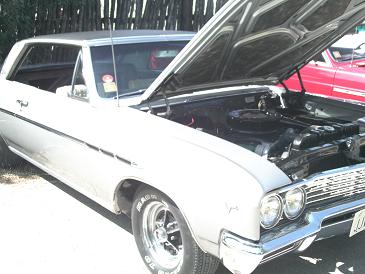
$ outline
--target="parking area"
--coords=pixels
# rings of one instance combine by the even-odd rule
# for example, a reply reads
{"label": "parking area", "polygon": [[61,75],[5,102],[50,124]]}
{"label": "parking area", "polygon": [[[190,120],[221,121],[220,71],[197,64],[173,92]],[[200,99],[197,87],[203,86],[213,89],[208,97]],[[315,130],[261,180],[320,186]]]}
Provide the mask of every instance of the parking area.
{"label": "parking area", "polygon": [[[123,216],[116,216],[53,178],[30,166],[11,172],[0,170],[0,273],[13,274],[33,273],[42,274],[80,273],[95,274],[142,274],[147,272],[136,248],[127,217]],[[275,273],[281,274],[304,273],[328,273],[332,274],[349,273],[365,274],[365,262],[362,255],[365,247],[365,232],[351,239],[346,235],[317,243],[304,253],[288,255],[278,260],[269,263],[256,270],[254,274]],[[221,267],[216,274],[228,274],[229,272]]]}

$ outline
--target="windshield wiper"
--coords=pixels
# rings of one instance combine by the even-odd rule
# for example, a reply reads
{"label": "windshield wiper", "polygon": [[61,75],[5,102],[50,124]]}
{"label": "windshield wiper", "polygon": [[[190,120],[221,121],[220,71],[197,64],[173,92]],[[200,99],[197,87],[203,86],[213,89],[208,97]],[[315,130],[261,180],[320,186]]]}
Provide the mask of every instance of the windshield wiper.
{"label": "windshield wiper", "polygon": [[147,89],[141,89],[139,90],[127,93],[121,94],[120,94],[117,96],[113,97],[113,99],[116,99],[126,97],[137,95],[139,95],[143,94],[146,90]]}

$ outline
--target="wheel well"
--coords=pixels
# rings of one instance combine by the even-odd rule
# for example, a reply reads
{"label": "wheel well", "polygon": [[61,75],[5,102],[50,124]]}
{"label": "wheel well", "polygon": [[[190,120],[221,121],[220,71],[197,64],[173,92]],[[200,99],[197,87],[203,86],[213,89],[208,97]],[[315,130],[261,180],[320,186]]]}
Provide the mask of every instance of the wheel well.
{"label": "wheel well", "polygon": [[[124,214],[131,218],[131,213],[135,195],[138,191],[139,189],[144,187],[147,186],[155,189],[155,188],[149,185],[137,180],[132,179],[128,179],[123,181],[122,181],[117,189],[115,197],[115,203],[119,212]],[[205,250],[199,243],[188,221],[184,215],[184,218],[186,222],[187,223],[192,236],[197,244],[198,244],[199,248],[205,252]],[[172,204],[173,203],[175,202],[171,200]],[[158,189],[155,190],[159,191]]]}
{"label": "wheel well", "polygon": [[117,191],[116,192],[116,204],[120,212],[130,217],[131,217],[131,212],[132,206],[134,199],[134,197],[138,189],[142,186],[147,185],[139,181],[131,179],[129,179],[120,183],[120,185]]}

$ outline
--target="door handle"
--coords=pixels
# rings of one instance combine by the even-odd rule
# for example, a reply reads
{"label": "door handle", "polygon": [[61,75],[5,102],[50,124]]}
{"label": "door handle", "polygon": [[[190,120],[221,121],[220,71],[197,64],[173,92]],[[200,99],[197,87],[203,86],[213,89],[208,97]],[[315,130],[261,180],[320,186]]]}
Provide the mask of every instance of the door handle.
{"label": "door handle", "polygon": [[20,100],[18,100],[15,102],[19,104],[21,108],[24,107],[28,107],[29,104],[28,101]]}

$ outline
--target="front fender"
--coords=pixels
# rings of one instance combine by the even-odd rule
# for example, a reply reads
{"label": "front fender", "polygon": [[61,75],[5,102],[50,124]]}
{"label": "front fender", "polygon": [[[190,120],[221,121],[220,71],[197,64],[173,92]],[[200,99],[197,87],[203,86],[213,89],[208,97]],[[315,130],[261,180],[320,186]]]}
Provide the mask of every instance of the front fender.
{"label": "front fender", "polygon": [[[175,202],[185,217],[195,239],[201,248],[205,251],[218,256],[218,245],[221,231],[225,229],[248,239],[259,240],[260,235],[259,204],[266,192],[262,185],[251,173],[229,160],[202,148],[187,143],[171,144],[174,149],[174,154],[166,156],[163,162],[155,158],[140,169],[141,180],[147,184],[163,192]],[[275,165],[270,165],[274,174]],[[266,178],[273,181],[278,178]]]}
{"label": "front fender", "polygon": [[[118,181],[108,179],[102,184],[104,201],[113,201],[120,182],[124,179],[132,178],[154,187],[169,196],[177,205],[185,216],[195,238],[202,249],[218,256],[218,244],[221,231],[225,229],[251,240],[258,240],[260,235],[259,218],[259,205],[262,197],[269,191],[290,183],[290,179],[275,165],[253,153],[229,142],[208,134],[159,117],[128,108],[120,108],[117,113],[110,109],[110,116],[117,115],[122,120],[123,130],[107,129],[99,131],[106,132],[113,132],[100,141],[100,146],[128,160],[129,165],[124,164],[123,170],[117,171],[120,176]],[[90,139],[94,136],[86,135]],[[104,123],[103,127],[109,126]],[[107,176],[112,179],[116,177]]]}

